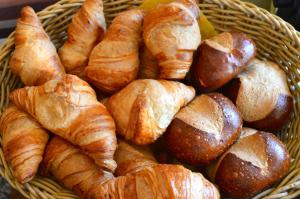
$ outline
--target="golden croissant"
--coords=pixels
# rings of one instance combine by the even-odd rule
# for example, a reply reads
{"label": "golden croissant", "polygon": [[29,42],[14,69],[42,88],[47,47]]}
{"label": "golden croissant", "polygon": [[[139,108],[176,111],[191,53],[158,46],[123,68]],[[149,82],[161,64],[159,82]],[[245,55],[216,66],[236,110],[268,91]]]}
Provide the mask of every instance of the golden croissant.
{"label": "golden croissant", "polygon": [[102,38],[106,30],[106,25],[104,16],[103,11],[103,4],[102,0],[86,0],[78,11],[73,17],[71,22],[68,28],[68,38],[62,47],[60,48],[59,53],[62,62],[67,72],[82,77],[84,69],[87,65],[89,56],[92,50],[95,46]]}
{"label": "golden croissant", "polygon": [[120,172],[117,174],[125,175],[114,179],[111,179],[105,183],[103,185],[99,191],[91,194],[93,199],[100,198],[117,198],[143,199],[147,198],[156,199],[160,198],[177,199],[219,199],[220,195],[215,186],[204,178],[200,173],[194,173],[180,165],[157,164],[149,148],[142,147],[131,145],[123,141],[119,141],[119,145],[117,149],[115,158],[118,165],[117,171]]}
{"label": "golden croissant", "polygon": [[113,171],[116,166],[113,157],[116,147],[115,125],[111,116],[104,106],[99,102],[97,100],[94,90],[84,81],[74,75],[66,75],[62,78],[49,81],[42,86],[21,88],[13,91],[10,95],[10,99],[15,103],[17,107],[28,112],[41,124],[48,130],[78,146],[91,157],[95,160],[98,165],[106,169]]}
{"label": "golden croissant", "polygon": [[104,38],[93,50],[90,56],[88,65],[85,70],[85,75],[88,81],[89,81],[102,91],[112,93],[120,89],[136,78],[138,72],[139,60],[139,47],[142,37],[141,35],[142,29],[143,11],[139,10],[129,10],[119,14],[115,17]]}
{"label": "golden croissant", "polygon": [[15,36],[15,49],[9,63],[11,69],[13,73],[20,76],[24,84],[28,86],[39,85],[44,83],[49,80],[60,77],[65,73],[63,66],[57,54],[55,47],[44,30],[35,12],[31,7],[27,6],[21,10],[21,18],[17,22]]}
{"label": "golden croissant", "polygon": [[157,59],[159,67],[159,78],[164,79],[183,79],[186,75],[192,63],[193,57],[193,52],[196,50],[200,43],[201,39],[200,31],[197,19],[199,16],[199,8],[194,0],[178,0],[168,4],[161,4],[153,10],[151,10],[145,15],[143,27],[143,37],[146,46]]}
{"label": "golden croissant", "polygon": [[170,123],[173,117],[179,110],[183,106],[193,99],[195,95],[195,90],[191,87],[175,81],[143,79],[145,80],[136,80],[132,82],[123,89],[111,97],[105,104],[115,120],[117,127],[117,132],[126,138],[126,140],[130,140],[137,144],[144,145],[152,143],[161,135],[162,135]]}
{"label": "golden croissant", "polygon": [[20,183],[25,183],[33,179],[37,172],[39,165],[42,160],[43,155],[46,144],[48,140],[48,133],[28,114],[17,109],[14,105],[10,105],[4,112],[1,117],[0,122],[0,130],[2,138],[2,146],[4,154],[6,160],[12,168],[13,174]]}
{"label": "golden croissant", "polygon": [[61,138],[56,136],[52,138],[47,146],[41,168],[43,176],[50,173],[67,187],[67,188],[72,189],[82,198],[89,198],[88,194],[94,189],[95,190],[100,189],[101,184],[105,182],[109,179],[113,178],[112,174],[97,167],[93,160],[73,145],[69,143]]}
{"label": "golden croissant", "polygon": [[[43,173],[49,172],[67,187],[73,189],[81,198],[90,199],[143,199],[148,198],[155,199],[159,198],[178,199],[216,199],[220,198],[218,190],[199,173],[194,173],[184,167],[177,165],[165,165],[153,164],[152,166],[144,164],[140,161],[144,166],[137,171],[115,178],[110,174],[99,169],[91,159],[74,146],[55,136],[50,142],[46,149],[45,156],[42,166]],[[137,156],[127,153],[128,157],[124,158],[129,161]],[[142,159],[142,155],[139,155],[140,159]],[[122,148],[117,150],[124,150]]]}
{"label": "golden croissant", "polygon": [[156,59],[154,55],[144,46],[143,46],[140,53],[140,59],[139,74],[139,78],[142,79],[158,79],[159,77],[159,67]]}

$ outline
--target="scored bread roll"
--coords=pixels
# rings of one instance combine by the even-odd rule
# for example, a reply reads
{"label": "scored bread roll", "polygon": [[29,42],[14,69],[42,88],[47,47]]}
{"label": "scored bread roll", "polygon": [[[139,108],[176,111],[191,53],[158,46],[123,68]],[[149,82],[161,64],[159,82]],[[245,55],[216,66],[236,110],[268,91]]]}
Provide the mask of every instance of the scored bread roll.
{"label": "scored bread roll", "polygon": [[241,73],[227,85],[223,88],[223,93],[231,99],[236,105],[241,114],[246,125],[260,130],[270,131],[273,132],[279,130],[288,120],[293,108],[293,101],[287,82],[287,78],[284,72],[279,67],[279,66],[272,62],[256,60],[250,63],[247,69]]}
{"label": "scored bread roll", "polygon": [[140,145],[144,145],[152,143],[165,132],[173,117],[179,110],[183,106],[193,99],[195,95],[195,90],[191,87],[175,81],[159,80],[144,79],[142,80],[136,80],[132,82],[120,91],[109,98],[106,104],[107,109],[110,111],[116,123],[118,133],[128,140]]}
{"label": "scored bread roll", "polygon": [[256,48],[254,43],[246,34],[238,32],[225,32],[220,34],[209,39],[203,41],[199,48],[198,57],[195,57],[195,63],[193,66],[193,78],[195,86],[201,91],[207,92],[215,90],[223,86],[233,78],[244,69],[247,65],[255,56],[256,52]]}
{"label": "scored bread roll", "polygon": [[280,179],[287,174],[290,166],[290,159],[289,154],[284,144],[273,134],[248,128],[243,128],[240,139],[212,165],[208,169],[209,176],[224,192],[235,198],[242,199],[250,197]]}
{"label": "scored bread roll", "polygon": [[168,128],[165,134],[165,140],[167,149],[178,159],[185,162],[196,165],[199,164],[207,164],[223,153],[232,144],[238,139],[242,126],[242,119],[237,109],[229,99],[218,93],[211,93],[209,94],[204,94],[197,97],[189,104],[181,109],[175,116]]}
{"label": "scored bread roll", "polygon": [[159,78],[164,79],[184,79],[190,67],[193,60],[193,53],[198,47],[201,41],[200,31],[197,19],[199,18],[199,8],[194,0],[179,0],[166,4],[160,4],[156,7],[148,12],[145,16],[143,27],[143,36],[145,44],[148,49],[157,59],[159,67]]}

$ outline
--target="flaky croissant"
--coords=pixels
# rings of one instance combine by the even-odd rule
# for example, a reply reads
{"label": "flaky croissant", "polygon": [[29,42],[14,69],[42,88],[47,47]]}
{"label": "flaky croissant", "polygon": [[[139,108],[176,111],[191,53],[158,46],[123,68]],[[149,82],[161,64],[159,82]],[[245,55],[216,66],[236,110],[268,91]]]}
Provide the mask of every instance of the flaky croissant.
{"label": "flaky croissant", "polygon": [[28,86],[36,85],[40,85],[51,79],[61,77],[64,73],[64,69],[58,56],[55,47],[52,43],[50,39],[44,30],[35,12],[31,7],[27,6],[21,10],[21,17],[17,22],[15,36],[15,49],[9,63],[11,69],[13,73],[20,76],[24,84]]}
{"label": "flaky croissant", "polygon": [[94,189],[100,189],[101,184],[105,182],[109,179],[113,178],[113,175],[111,173],[104,171],[97,167],[93,160],[76,147],[64,140],[56,136],[52,138],[47,146],[41,168],[43,176],[50,173],[61,182],[68,188],[72,189],[82,198],[89,198],[89,193]]}
{"label": "flaky croissant", "polygon": [[144,145],[154,142],[164,132],[174,116],[179,110],[183,106],[193,99],[195,95],[195,90],[191,87],[175,81],[157,80],[143,79],[145,80],[135,80],[120,91],[112,96],[106,103],[106,105],[115,120],[117,127],[117,132],[123,136],[128,140],[130,140],[137,144]]}
{"label": "flaky croissant", "polygon": [[[47,146],[44,159],[42,166],[42,170],[44,174],[49,172],[67,187],[73,189],[81,198],[90,199],[143,199],[147,198],[156,199],[162,198],[175,199],[218,199],[219,195],[218,190],[199,173],[194,173],[181,166],[175,165],[149,165],[138,171],[115,178],[109,173],[103,171],[98,168],[91,159],[74,146],[58,137],[54,137]],[[136,156],[130,156],[127,160],[134,158]]]}
{"label": "flaky croissant", "polygon": [[97,193],[93,193],[93,198],[118,198],[143,199],[147,198],[156,199],[162,198],[175,199],[201,199],[199,198],[208,199],[216,199],[220,198],[219,193],[215,186],[208,181],[199,173],[194,173],[182,166],[176,165],[158,164],[155,160],[151,152],[148,148],[135,146],[119,140],[119,145],[116,152],[115,159],[118,165],[117,172],[118,170],[117,176],[119,174],[124,175],[106,182]]}
{"label": "flaky croissant", "polygon": [[116,175],[119,176],[125,175],[128,173],[133,173],[138,171],[146,167],[151,166],[158,164],[151,151],[147,146],[139,146],[127,143],[127,142],[122,140],[118,140],[118,145],[114,158],[118,166],[115,172]]}
{"label": "flaky croissant", "polygon": [[102,0],[86,0],[78,11],[73,17],[71,22],[68,28],[68,38],[62,47],[60,48],[59,53],[62,62],[65,68],[66,72],[77,75],[82,77],[84,69],[87,65],[89,56],[92,50],[95,46],[102,38],[106,30],[106,25],[104,16],[103,11],[103,4]]}
{"label": "flaky croissant", "polygon": [[220,197],[219,193],[215,186],[204,178],[200,173],[194,173],[180,165],[169,165],[159,164],[152,167],[147,167],[135,173],[129,174],[112,179],[103,184],[97,192],[91,193],[91,198],[96,199],[102,198],[109,199],[107,198],[122,199],[161,199],[165,198],[170,199],[219,199]]}
{"label": "flaky croissant", "polygon": [[111,116],[104,106],[99,102],[97,100],[95,92],[87,83],[76,76],[72,75],[66,75],[62,78],[49,81],[43,85],[38,87],[27,87],[15,90],[10,94],[10,98],[19,108],[28,112],[40,123],[46,128],[59,136],[64,138],[74,144],[78,146],[91,157],[95,160],[98,165],[108,170],[113,171],[116,166],[113,157],[116,147],[115,125]]}
{"label": "flaky croissant", "polygon": [[9,164],[12,168],[13,174],[20,183],[25,183],[29,181],[34,177],[37,172],[39,165],[42,160],[43,155],[46,144],[48,140],[48,134],[31,116],[26,113],[19,110],[14,105],[10,105],[4,112],[1,117],[0,122],[0,130],[2,138],[2,145],[4,153],[5,158]]}
{"label": "flaky croissant", "polygon": [[161,4],[157,7],[149,11],[145,16],[143,27],[143,36],[145,44],[152,54],[156,57],[158,61],[160,74],[159,77],[163,79],[183,79],[189,70],[193,59],[193,51],[195,51],[200,43],[201,39],[200,31],[197,19],[199,16],[199,8],[194,0],[178,0],[168,4]]}
{"label": "flaky croissant", "polygon": [[88,81],[89,81],[101,90],[110,93],[112,93],[120,89],[136,78],[138,72],[139,60],[139,46],[142,39],[141,33],[142,29],[143,11],[135,9],[123,12],[117,15],[109,28],[104,38],[93,50],[89,59],[89,63],[85,70],[85,75]]}

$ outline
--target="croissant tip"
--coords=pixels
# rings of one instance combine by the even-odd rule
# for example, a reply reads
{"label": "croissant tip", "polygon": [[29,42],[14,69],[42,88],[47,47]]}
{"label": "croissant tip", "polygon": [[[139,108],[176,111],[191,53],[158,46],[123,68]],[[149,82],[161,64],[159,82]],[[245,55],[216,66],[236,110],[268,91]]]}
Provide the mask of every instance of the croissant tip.
{"label": "croissant tip", "polygon": [[26,6],[22,8],[20,15],[20,19],[22,22],[29,23],[39,23],[38,20],[37,14],[36,13],[33,8],[29,6]]}
{"label": "croissant tip", "polygon": [[29,6],[26,6],[22,8],[21,11],[21,18],[27,17],[29,14],[32,15],[36,15],[36,14],[33,8]]}

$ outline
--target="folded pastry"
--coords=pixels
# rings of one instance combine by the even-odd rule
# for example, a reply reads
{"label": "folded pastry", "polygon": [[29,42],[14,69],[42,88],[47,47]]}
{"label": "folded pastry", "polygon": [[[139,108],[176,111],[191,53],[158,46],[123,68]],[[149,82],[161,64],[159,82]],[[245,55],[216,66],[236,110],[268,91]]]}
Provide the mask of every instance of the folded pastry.
{"label": "folded pastry", "polygon": [[42,160],[43,155],[46,144],[48,140],[48,134],[31,116],[26,113],[19,110],[14,105],[10,105],[3,113],[0,120],[0,130],[2,138],[2,147],[4,154],[6,160],[11,167],[14,175],[19,182],[23,184],[33,179],[37,172],[39,165]]}
{"label": "folded pastry", "polygon": [[103,4],[102,0],[86,0],[81,7],[73,17],[71,22],[68,28],[68,38],[62,47],[60,48],[59,53],[62,62],[65,68],[66,72],[77,75],[81,77],[84,75],[83,70],[87,65],[89,56],[92,50],[95,46],[102,38],[106,30],[106,25],[104,16],[103,11]]}
{"label": "folded pastry", "polygon": [[115,125],[111,116],[104,106],[99,102],[97,100],[95,92],[87,83],[76,76],[72,75],[66,75],[62,78],[49,81],[43,85],[38,87],[26,87],[15,90],[10,94],[10,98],[19,108],[28,112],[41,124],[47,129],[59,136],[64,138],[74,144],[78,146],[91,157],[95,160],[98,165],[108,170],[113,171],[116,166],[113,157],[116,147]]}
{"label": "folded pastry", "polygon": [[174,116],[179,110],[183,106],[193,99],[195,95],[195,90],[191,87],[175,81],[157,80],[143,79],[145,80],[135,80],[120,91],[112,96],[106,103],[106,105],[115,120],[117,127],[117,132],[123,136],[128,140],[130,140],[137,144],[144,145],[154,142],[164,132]]}
{"label": "folded pastry", "polygon": [[154,199],[158,198],[179,199],[219,199],[220,195],[216,187],[202,176],[200,173],[194,173],[180,165],[161,165],[159,164],[152,167],[147,167],[135,173],[129,174],[112,179],[103,184],[98,191],[91,193],[91,198],[109,198],[120,199],[124,198],[137,199],[143,199],[147,198]]}
{"label": "folded pastry", "polygon": [[143,27],[143,36],[145,44],[152,54],[157,58],[159,67],[159,77],[163,79],[183,79],[189,70],[193,59],[193,51],[195,51],[199,45],[201,40],[200,30],[197,19],[199,18],[199,8],[194,0],[178,0],[168,4],[161,4],[157,7],[149,11],[145,16]]}
{"label": "folded pastry", "polygon": [[115,158],[118,165],[117,174],[125,175],[108,181],[96,192],[92,193],[92,198],[109,198],[119,198],[142,199],[149,198],[154,199],[158,198],[179,199],[216,199],[220,198],[220,194],[214,185],[208,181],[199,173],[195,173],[179,165],[157,164],[151,152],[148,148],[131,145],[120,140]]}
{"label": "folded pastry", "polygon": [[28,86],[36,85],[40,85],[44,83],[49,80],[60,77],[64,74],[64,69],[58,56],[55,47],[46,33],[43,28],[35,12],[31,7],[27,6],[21,10],[21,17],[17,22],[15,36],[15,49],[9,63],[11,69],[13,73],[20,76],[24,84]]}
{"label": "folded pastry", "polygon": [[97,167],[93,160],[73,145],[62,139],[56,136],[50,140],[45,151],[45,154],[42,165],[42,173],[46,175],[50,173],[69,189],[73,189],[81,198],[89,198],[89,192],[94,189],[100,189],[101,184],[114,177],[112,174]]}
{"label": "folded pastry", "polygon": [[85,70],[85,75],[88,81],[89,81],[101,90],[110,93],[112,93],[120,89],[136,78],[138,72],[139,60],[139,46],[141,41],[141,37],[143,15],[143,11],[135,9],[123,12],[116,16],[108,30],[104,38],[93,50],[90,56],[88,65]]}
{"label": "folded pastry", "polygon": [[139,78],[142,79],[158,79],[159,75],[159,68],[158,63],[154,55],[144,46],[141,48],[140,55],[140,59],[139,74]]}

